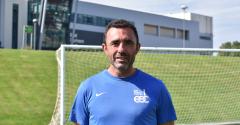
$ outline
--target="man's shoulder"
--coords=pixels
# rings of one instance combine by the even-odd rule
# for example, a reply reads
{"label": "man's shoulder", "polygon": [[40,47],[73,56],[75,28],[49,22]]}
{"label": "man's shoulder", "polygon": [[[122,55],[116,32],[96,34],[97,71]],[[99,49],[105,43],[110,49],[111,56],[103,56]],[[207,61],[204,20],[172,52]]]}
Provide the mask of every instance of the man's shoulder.
{"label": "man's shoulder", "polygon": [[153,75],[140,70],[138,70],[139,74],[139,77],[138,77],[140,81],[146,83],[151,86],[158,88],[164,86],[164,84],[162,80],[154,76]]}
{"label": "man's shoulder", "polygon": [[105,72],[104,74],[105,70],[103,70],[87,78],[81,82],[81,86],[83,86],[85,88],[89,88],[89,87],[93,85],[91,84],[93,84],[100,81],[102,79],[103,79]]}
{"label": "man's shoulder", "polygon": [[85,80],[83,81],[85,82],[89,82],[98,81],[103,78],[106,74],[106,72],[105,74],[106,70],[103,70],[89,77]]}
{"label": "man's shoulder", "polygon": [[140,78],[149,80],[158,82],[162,82],[163,81],[158,78],[150,74],[138,69],[138,71],[141,77]]}

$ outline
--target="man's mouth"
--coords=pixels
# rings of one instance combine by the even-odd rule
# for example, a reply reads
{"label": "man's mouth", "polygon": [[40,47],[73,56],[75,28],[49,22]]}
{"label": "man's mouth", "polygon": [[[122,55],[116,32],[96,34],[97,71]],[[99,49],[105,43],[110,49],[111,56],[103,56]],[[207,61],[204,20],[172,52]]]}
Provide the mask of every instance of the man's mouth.
{"label": "man's mouth", "polygon": [[123,56],[120,56],[115,58],[116,61],[125,62],[127,61],[127,57]]}

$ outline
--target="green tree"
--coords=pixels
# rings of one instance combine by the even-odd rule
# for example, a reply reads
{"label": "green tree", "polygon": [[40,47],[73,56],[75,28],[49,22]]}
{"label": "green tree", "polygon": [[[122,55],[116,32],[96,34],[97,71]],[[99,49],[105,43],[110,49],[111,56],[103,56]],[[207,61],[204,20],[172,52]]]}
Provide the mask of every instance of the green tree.
{"label": "green tree", "polygon": [[234,41],[232,44],[232,48],[236,49],[240,49],[240,42],[238,41]]}
{"label": "green tree", "polygon": [[[235,41],[231,42],[229,41],[224,43],[219,47],[222,49],[240,49],[240,41]],[[222,52],[221,51],[220,56],[236,56],[240,57],[240,52],[228,53],[230,52]]]}
{"label": "green tree", "polygon": [[222,49],[231,49],[232,45],[233,44],[229,41],[224,43],[219,47]]}

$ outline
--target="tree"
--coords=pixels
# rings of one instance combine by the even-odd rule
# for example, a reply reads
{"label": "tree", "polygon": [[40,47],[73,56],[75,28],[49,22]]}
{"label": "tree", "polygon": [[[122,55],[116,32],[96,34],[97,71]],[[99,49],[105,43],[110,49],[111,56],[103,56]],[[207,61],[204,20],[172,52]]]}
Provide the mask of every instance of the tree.
{"label": "tree", "polygon": [[[236,41],[230,42],[229,41],[224,43],[219,47],[222,49],[240,49],[240,41]],[[230,52],[222,52],[221,51],[220,56],[236,56],[240,57],[240,52],[228,53]]]}
{"label": "tree", "polygon": [[232,45],[232,43],[228,41],[228,42],[223,43],[220,47],[222,49],[231,49]]}
{"label": "tree", "polygon": [[235,40],[232,44],[232,48],[235,49],[240,49],[240,42],[236,41]]}

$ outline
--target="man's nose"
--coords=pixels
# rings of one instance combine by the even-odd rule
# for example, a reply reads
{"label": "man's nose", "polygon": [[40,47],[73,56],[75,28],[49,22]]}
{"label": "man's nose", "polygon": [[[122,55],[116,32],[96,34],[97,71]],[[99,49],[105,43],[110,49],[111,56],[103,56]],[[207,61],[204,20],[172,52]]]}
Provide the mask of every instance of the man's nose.
{"label": "man's nose", "polygon": [[121,42],[118,47],[118,51],[121,52],[125,51],[126,47],[126,45],[122,42]]}

